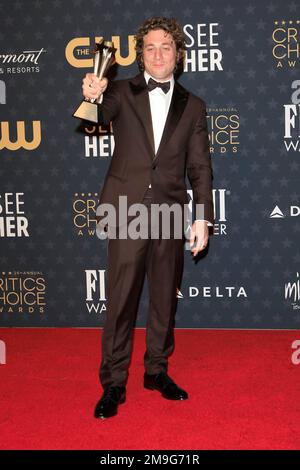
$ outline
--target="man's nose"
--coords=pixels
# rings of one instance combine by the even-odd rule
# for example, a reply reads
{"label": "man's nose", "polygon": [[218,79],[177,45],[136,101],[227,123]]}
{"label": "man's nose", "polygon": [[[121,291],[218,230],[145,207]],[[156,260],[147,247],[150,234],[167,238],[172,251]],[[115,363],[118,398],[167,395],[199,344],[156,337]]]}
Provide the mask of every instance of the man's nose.
{"label": "man's nose", "polygon": [[160,59],[162,57],[162,53],[161,53],[160,49],[156,49],[155,52],[155,57],[156,59]]}

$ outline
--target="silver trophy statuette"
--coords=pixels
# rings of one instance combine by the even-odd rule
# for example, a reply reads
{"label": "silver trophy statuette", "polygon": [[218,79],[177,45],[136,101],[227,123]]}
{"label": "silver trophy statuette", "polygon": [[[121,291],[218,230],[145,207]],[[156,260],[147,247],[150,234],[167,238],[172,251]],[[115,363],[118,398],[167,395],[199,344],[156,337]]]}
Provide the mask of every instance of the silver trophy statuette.
{"label": "silver trophy statuette", "polygon": [[[115,62],[115,53],[116,49],[114,47],[113,42],[106,41],[102,38],[98,44],[97,42],[95,46],[94,57],[94,73],[100,80],[106,76],[108,70]],[[96,123],[98,122],[98,100],[94,99],[90,100],[85,98],[81,103],[77,109],[73,114],[74,117]]]}

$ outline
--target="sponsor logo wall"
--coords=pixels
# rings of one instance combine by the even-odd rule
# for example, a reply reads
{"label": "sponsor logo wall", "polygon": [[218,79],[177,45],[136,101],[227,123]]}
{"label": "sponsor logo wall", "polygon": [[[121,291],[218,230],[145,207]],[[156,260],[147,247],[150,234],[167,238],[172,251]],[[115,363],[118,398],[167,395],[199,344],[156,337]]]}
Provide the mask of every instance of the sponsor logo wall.
{"label": "sponsor logo wall", "polygon": [[[222,1],[135,0],[128,2],[119,0],[90,2],[87,10],[85,1],[5,0],[0,2],[2,23],[0,34],[0,326],[102,326],[107,305],[107,241],[98,239],[96,232],[96,216],[97,202],[114,149],[113,128],[82,124],[71,116],[81,100],[81,81],[85,73],[92,70],[92,49],[95,41],[102,37],[113,40],[117,48],[115,78],[127,78],[139,72],[135,62],[134,35],[141,22],[150,15],[177,17],[183,25],[187,44],[187,60],[179,82],[206,101],[214,177],[215,224],[207,252],[195,264],[189,251],[185,250],[185,266],[182,284],[177,292],[178,306],[176,327],[199,328],[245,328],[296,329],[300,327],[300,63],[300,3],[294,0],[273,0],[260,2]],[[148,302],[148,289],[145,281],[136,326],[145,326]],[[188,185],[188,196],[192,210],[193,193]],[[1,362],[5,360],[5,345],[1,343]]]}

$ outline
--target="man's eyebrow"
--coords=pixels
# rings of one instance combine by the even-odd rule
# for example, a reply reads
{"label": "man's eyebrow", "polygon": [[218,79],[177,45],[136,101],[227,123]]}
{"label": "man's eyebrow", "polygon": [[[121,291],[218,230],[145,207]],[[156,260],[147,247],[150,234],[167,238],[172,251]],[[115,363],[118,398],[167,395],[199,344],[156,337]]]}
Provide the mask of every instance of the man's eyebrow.
{"label": "man's eyebrow", "polygon": [[[164,42],[160,45],[171,45],[173,42],[173,40],[169,41],[171,42]],[[146,44],[145,47],[156,45],[153,43],[148,43],[150,44]]]}

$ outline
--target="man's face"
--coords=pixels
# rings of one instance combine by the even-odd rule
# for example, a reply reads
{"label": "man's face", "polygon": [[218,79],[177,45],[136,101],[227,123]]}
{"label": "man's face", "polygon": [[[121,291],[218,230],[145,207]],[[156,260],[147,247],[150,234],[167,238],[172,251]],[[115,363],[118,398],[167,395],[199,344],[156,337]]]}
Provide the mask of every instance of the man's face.
{"label": "man's face", "polygon": [[175,42],[170,34],[163,30],[162,29],[149,31],[144,37],[143,42],[143,58],[145,70],[154,78],[161,81],[165,81],[171,78],[176,62],[176,57],[177,55]]}

